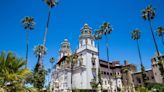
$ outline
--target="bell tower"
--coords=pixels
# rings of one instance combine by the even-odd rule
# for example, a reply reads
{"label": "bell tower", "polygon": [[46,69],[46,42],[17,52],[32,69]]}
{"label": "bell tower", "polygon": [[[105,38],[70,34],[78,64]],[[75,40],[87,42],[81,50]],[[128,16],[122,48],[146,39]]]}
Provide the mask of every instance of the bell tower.
{"label": "bell tower", "polygon": [[83,75],[82,88],[87,89],[91,89],[92,87],[93,82],[97,82],[98,80],[97,81],[99,63],[98,54],[98,50],[95,46],[94,37],[92,34],[92,29],[87,25],[89,24],[84,24],[84,25],[81,30],[81,33],[79,37],[79,47],[76,52],[79,56],[83,58],[83,64],[86,70],[82,72],[84,73],[82,73]]}
{"label": "bell tower", "polygon": [[61,44],[59,52],[59,59],[63,57],[63,56],[67,56],[71,54],[70,46],[70,42],[69,44],[68,39],[64,39],[64,40]]}
{"label": "bell tower", "polygon": [[79,48],[86,46],[89,46],[94,47],[95,45],[94,41],[94,37],[92,36],[91,29],[88,25],[89,24],[84,24],[83,28],[81,30],[81,34],[79,40]]}

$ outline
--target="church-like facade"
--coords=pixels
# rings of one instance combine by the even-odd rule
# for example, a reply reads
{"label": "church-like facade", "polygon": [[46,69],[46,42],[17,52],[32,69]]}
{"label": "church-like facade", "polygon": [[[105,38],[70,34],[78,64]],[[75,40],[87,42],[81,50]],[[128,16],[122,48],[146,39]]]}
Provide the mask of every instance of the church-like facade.
{"label": "church-like facade", "polygon": [[[84,25],[81,30],[81,33],[79,37],[79,47],[75,52],[78,57],[77,61],[72,66],[70,62],[67,61],[67,57],[71,55],[72,53],[70,48],[70,44],[67,39],[64,39],[64,42],[61,43],[61,47],[59,51],[59,60],[57,63],[53,73],[52,76],[51,88],[53,88],[53,90],[59,90],[63,91],[66,90],[68,91],[73,88],[74,89],[93,89],[93,87],[94,83],[98,83],[99,82],[98,77],[99,67],[102,81],[102,87],[105,89],[115,90],[116,88],[117,87],[122,88],[121,74],[119,66],[120,66],[118,62],[116,61],[113,63],[110,63],[106,61],[102,60],[99,59],[98,54],[98,49],[95,44],[94,36],[93,36],[91,28],[87,25],[89,24],[84,24]],[[119,68],[111,69],[108,67],[114,64]],[[115,72],[115,75],[118,75],[117,78],[113,76],[113,72]],[[72,83],[71,80],[71,76],[72,78]],[[120,78],[119,76],[120,74]]]}

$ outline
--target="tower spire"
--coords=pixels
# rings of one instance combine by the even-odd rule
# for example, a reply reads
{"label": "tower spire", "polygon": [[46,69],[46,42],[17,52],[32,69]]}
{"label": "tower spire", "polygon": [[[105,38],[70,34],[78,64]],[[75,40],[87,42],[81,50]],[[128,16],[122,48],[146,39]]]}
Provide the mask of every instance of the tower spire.
{"label": "tower spire", "polygon": [[59,52],[60,56],[59,54],[60,57],[58,58],[62,58],[64,56],[69,56],[67,55],[71,54],[70,44],[68,40],[69,39],[64,39],[64,40],[61,44]]}
{"label": "tower spire", "polygon": [[92,34],[92,31],[90,30],[92,30],[87,23],[85,23],[81,30],[81,33],[79,39],[79,47],[86,46],[87,45],[94,46],[94,38]]}

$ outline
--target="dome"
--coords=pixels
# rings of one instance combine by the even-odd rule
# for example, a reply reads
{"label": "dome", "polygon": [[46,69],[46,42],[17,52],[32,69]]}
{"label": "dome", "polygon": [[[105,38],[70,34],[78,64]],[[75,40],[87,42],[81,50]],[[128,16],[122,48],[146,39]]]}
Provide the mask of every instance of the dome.
{"label": "dome", "polygon": [[92,34],[91,29],[87,23],[85,23],[81,30],[80,40],[82,38],[93,38]]}
{"label": "dome", "polygon": [[68,39],[64,39],[64,42],[68,42]]}
{"label": "dome", "polygon": [[64,40],[61,44],[61,50],[71,49],[70,48],[70,42],[69,44],[68,39],[64,39]]}

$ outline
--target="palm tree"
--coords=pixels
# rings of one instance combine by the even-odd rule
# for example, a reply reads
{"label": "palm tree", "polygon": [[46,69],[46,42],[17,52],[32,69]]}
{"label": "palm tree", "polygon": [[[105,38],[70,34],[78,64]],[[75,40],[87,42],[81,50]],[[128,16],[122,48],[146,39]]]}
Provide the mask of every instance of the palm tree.
{"label": "palm tree", "polygon": [[34,69],[33,76],[32,83],[35,88],[38,88],[39,92],[40,92],[41,89],[43,89],[45,82],[45,77],[47,73],[47,72],[44,67],[43,65],[39,64],[39,62],[36,63],[38,64],[36,64]]}
{"label": "palm tree", "polygon": [[163,39],[164,33],[164,27],[160,26],[160,28],[159,26],[157,30],[157,34],[160,38],[161,36],[161,39],[164,46],[164,37]]}
{"label": "palm tree", "polygon": [[49,25],[50,17],[51,13],[51,9],[59,3],[55,0],[44,0],[44,1],[48,6],[48,17],[46,25],[46,27],[44,35],[43,45],[45,46],[46,44],[46,39]]}
{"label": "palm tree", "polygon": [[142,66],[142,59],[140,51],[139,43],[138,40],[140,39],[140,35],[141,33],[139,29],[134,29],[136,30],[133,30],[131,38],[134,40],[136,40],[137,44],[138,53],[139,55],[140,63]]}
{"label": "palm tree", "polygon": [[25,90],[24,92],[26,92],[28,90],[25,89],[27,89],[24,85],[24,84],[26,81],[26,79],[30,77],[31,75],[32,77],[32,72],[28,69],[27,68],[23,68],[23,67],[26,63],[25,60],[22,59],[17,57],[11,52],[10,51],[7,55],[7,57],[3,51],[0,55],[0,88],[1,88],[6,91],[3,92],[23,92],[22,90]]}
{"label": "palm tree", "polygon": [[73,90],[73,85],[72,87],[73,81],[73,68],[76,63],[77,63],[78,57],[76,54],[72,54],[72,55],[67,56],[66,61],[70,63],[71,65],[71,90]]}
{"label": "palm tree", "polygon": [[[108,34],[110,34],[112,32],[112,28],[111,26],[110,23],[107,22],[104,22],[101,27],[100,29],[105,36],[106,37],[106,53],[107,53],[107,60],[109,62],[109,50],[108,50]],[[108,63],[108,69],[109,69],[109,63]],[[117,92],[117,87],[116,87],[116,92]],[[118,83],[116,82],[116,84]],[[112,87],[109,87],[112,88]],[[109,78],[110,79],[110,78]],[[111,85],[110,85],[111,86]],[[117,85],[116,86],[117,86]]]}
{"label": "palm tree", "polygon": [[145,69],[143,65],[141,54],[138,40],[140,39],[140,35],[141,33],[139,29],[134,29],[136,30],[133,30],[131,38],[132,38],[132,39],[137,41],[137,47],[140,61],[141,69],[142,76],[143,82],[144,84],[146,82],[146,78]]}
{"label": "palm tree", "polygon": [[[42,65],[41,64],[41,58],[44,53],[44,56],[47,52],[47,50],[45,46],[43,45],[37,45],[39,46],[35,46],[34,49],[34,53],[37,58],[38,56],[38,62],[37,60],[38,64]],[[43,62],[42,61],[42,63],[43,63]]]}
{"label": "palm tree", "polygon": [[55,58],[53,57],[51,57],[50,60],[49,60],[52,66],[51,69],[48,69],[49,73],[51,73],[49,76],[51,76],[51,75],[53,71],[53,63],[55,62]]}
{"label": "palm tree", "polygon": [[107,58],[108,63],[109,61],[109,56],[108,43],[108,33],[109,35],[112,31],[112,28],[110,24],[111,23],[106,22],[105,21],[101,27],[101,29],[106,38],[106,44]]}
{"label": "palm tree", "polygon": [[26,31],[26,66],[27,68],[28,58],[28,32],[29,30],[33,30],[35,25],[34,18],[30,16],[25,16],[23,20],[22,21],[23,26]]}
{"label": "palm tree", "polygon": [[154,8],[150,5],[146,7],[142,12],[142,17],[144,20],[148,20],[150,28],[150,29],[153,39],[157,53],[158,56],[160,56],[158,48],[157,43],[155,39],[155,38],[152,27],[151,20],[153,20],[155,16],[155,8]]}

